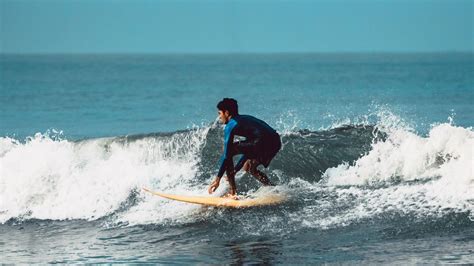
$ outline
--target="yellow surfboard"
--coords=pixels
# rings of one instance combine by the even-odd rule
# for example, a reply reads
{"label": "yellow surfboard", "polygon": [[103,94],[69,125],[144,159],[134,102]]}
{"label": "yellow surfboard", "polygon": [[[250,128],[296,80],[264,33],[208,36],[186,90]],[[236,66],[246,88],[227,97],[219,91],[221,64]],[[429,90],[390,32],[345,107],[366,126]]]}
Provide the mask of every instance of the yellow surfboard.
{"label": "yellow surfboard", "polygon": [[284,196],[280,194],[271,194],[258,197],[254,198],[246,198],[235,200],[235,199],[219,197],[211,196],[186,196],[170,194],[152,191],[146,188],[142,188],[147,192],[167,199],[202,205],[219,207],[242,208],[271,205],[279,204],[285,200]]}

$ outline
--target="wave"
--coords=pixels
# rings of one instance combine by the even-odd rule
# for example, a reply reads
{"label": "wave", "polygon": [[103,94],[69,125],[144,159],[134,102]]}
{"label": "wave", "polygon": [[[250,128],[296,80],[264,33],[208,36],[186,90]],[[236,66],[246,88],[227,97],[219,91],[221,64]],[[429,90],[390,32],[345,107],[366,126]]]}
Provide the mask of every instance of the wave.
{"label": "wave", "polygon": [[[72,141],[41,134],[37,134],[23,142],[10,138],[0,138],[0,224],[10,220],[47,219],[59,220],[78,219],[94,220],[112,216],[115,223],[138,224],[177,222],[182,223],[207,218],[197,206],[161,200],[141,192],[140,187],[147,187],[173,193],[201,195],[206,193],[206,187],[215,174],[222,146],[223,133],[220,127],[213,125],[184,131]],[[283,219],[305,226],[323,228],[346,224],[395,210],[401,212],[441,214],[445,212],[468,213],[472,218],[474,183],[472,157],[474,134],[471,128],[456,127],[450,124],[434,125],[427,136],[420,136],[410,130],[402,128],[388,130],[378,125],[356,124],[315,131],[305,130],[293,130],[282,134],[283,149],[275,158],[267,171],[271,179],[278,183],[277,189],[286,191],[290,194],[289,209],[282,210]],[[238,177],[239,189],[244,192],[256,190],[259,186],[256,181],[241,173]],[[219,188],[219,194],[225,190],[225,185]]]}
{"label": "wave", "polygon": [[[464,213],[468,215],[470,220],[474,222],[474,188],[473,159],[474,133],[472,128],[457,127],[450,124],[439,124],[432,128],[427,137],[421,137],[412,132],[401,130],[395,130],[389,134],[386,140],[373,143],[370,151],[352,164],[344,163],[336,167],[327,169],[320,184],[332,187],[340,187],[339,193],[351,195],[357,199],[358,204],[352,209],[358,211],[346,214],[350,216],[356,213],[357,218],[366,217],[371,217],[391,211],[418,216],[433,216],[437,217],[455,213]],[[341,220],[352,220],[351,216]]]}
{"label": "wave", "polygon": [[177,132],[173,134],[141,138],[132,140],[122,137],[84,140],[76,142],[51,138],[46,135],[37,134],[23,143],[10,138],[0,138],[1,169],[0,190],[2,197],[0,204],[0,222],[13,217],[20,217],[44,219],[96,219],[114,212],[128,199],[131,192],[141,186],[158,186],[164,189],[175,186],[181,182],[193,179],[196,175],[197,153],[208,129],[202,129],[191,132]]}

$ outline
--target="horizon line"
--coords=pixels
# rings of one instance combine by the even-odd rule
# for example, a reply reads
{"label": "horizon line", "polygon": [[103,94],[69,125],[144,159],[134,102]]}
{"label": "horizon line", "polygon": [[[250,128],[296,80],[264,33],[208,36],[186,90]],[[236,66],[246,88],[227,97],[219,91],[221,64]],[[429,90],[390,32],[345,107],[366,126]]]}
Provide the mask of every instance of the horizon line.
{"label": "horizon line", "polygon": [[409,51],[392,51],[386,50],[388,51],[286,51],[264,52],[251,51],[247,52],[231,52],[233,51],[225,52],[178,52],[180,51],[172,52],[66,52],[62,51],[58,52],[0,52],[0,55],[274,55],[297,54],[470,54],[474,53],[474,50],[449,50],[415,51],[417,50]]}

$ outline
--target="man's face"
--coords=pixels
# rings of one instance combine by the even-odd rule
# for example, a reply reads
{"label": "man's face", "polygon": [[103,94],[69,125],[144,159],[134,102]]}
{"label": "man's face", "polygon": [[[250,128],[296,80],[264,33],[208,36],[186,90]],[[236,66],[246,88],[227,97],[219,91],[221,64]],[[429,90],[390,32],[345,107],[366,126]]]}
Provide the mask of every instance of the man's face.
{"label": "man's face", "polygon": [[226,111],[218,110],[219,119],[221,123],[226,124],[227,124],[230,119],[230,116],[228,111]]}

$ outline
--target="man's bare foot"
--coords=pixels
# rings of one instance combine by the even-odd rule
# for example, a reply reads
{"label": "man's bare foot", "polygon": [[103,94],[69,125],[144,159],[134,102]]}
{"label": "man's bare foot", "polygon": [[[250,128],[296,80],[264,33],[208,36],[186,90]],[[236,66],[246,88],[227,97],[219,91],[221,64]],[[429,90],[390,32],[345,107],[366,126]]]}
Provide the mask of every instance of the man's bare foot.
{"label": "man's bare foot", "polygon": [[228,194],[226,194],[223,196],[221,197],[225,198],[229,198],[235,200],[239,200],[238,196],[234,194],[226,193]]}

